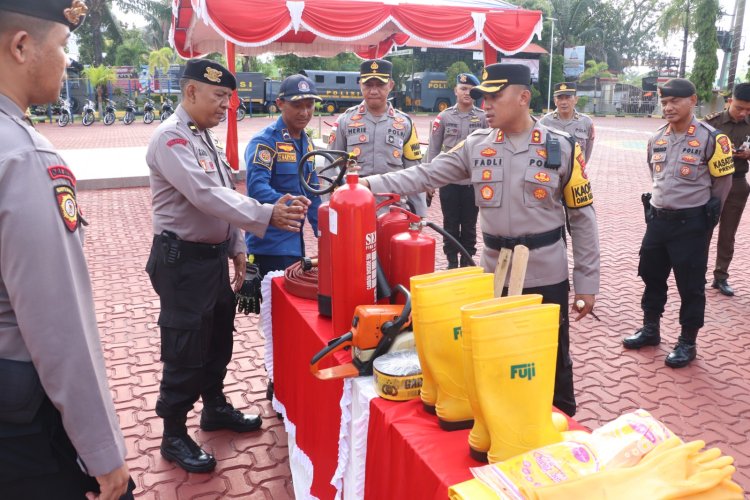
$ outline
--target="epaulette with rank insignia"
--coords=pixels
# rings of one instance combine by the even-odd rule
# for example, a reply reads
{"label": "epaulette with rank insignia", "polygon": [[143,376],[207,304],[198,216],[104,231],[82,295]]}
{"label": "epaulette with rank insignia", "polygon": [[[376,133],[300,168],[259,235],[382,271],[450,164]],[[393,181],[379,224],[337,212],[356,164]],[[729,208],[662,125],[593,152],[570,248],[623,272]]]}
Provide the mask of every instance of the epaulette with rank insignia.
{"label": "epaulette with rank insignia", "polygon": [[704,117],[703,121],[708,121],[718,117],[724,112],[719,111],[721,112],[718,112],[712,113]]}

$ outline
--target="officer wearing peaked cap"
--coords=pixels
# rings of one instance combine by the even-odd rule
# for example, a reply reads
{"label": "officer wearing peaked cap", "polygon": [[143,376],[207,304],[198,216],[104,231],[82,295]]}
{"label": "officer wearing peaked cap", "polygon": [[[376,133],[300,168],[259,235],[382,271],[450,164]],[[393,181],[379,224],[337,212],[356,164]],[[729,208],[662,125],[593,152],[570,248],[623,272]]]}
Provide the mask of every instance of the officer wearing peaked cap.
{"label": "officer wearing peaked cap", "polygon": [[[405,169],[419,164],[422,158],[422,154],[416,129],[408,115],[394,108],[387,98],[394,86],[392,75],[392,65],[388,60],[376,59],[364,61],[360,67],[360,89],[364,98],[361,104],[350,108],[340,115],[332,127],[328,149],[348,151],[356,156],[360,169],[359,174],[363,176]],[[419,215],[426,215],[425,193],[411,194],[407,197]]]}
{"label": "officer wearing peaked cap", "polygon": [[[240,413],[225,397],[223,381],[232,355],[235,312],[235,294],[243,284],[246,264],[245,246],[242,229],[262,237],[270,226],[293,232],[298,231],[309,201],[302,196],[285,195],[272,204],[264,204],[236,192],[223,148],[210,131],[223,118],[236,83],[234,76],[220,64],[206,60],[189,60],[180,82],[182,101],[173,115],[157,128],[148,146],[146,159],[150,168],[153,214],[153,243],[146,268],[161,305],[158,321],[161,334],[161,355],[163,373],[155,412],[164,419],[164,433],[161,445],[161,455],[189,472],[208,472],[217,465],[214,457],[202,450],[187,433],[186,416],[200,396],[203,402],[200,426],[205,431],[228,429],[240,432],[256,430],[262,425],[260,416]],[[234,278],[230,285],[228,258],[233,260]]]}
{"label": "officer wearing peaked cap", "polygon": [[[428,162],[433,160],[440,153],[451,149],[475,130],[488,127],[484,111],[474,105],[474,101],[470,94],[470,90],[481,82],[472,73],[462,73],[457,75],[454,90],[456,97],[456,104],[441,112],[434,120],[431,131],[428,152]],[[476,230],[478,209],[474,201],[474,190],[469,179],[460,183],[450,184],[440,188],[440,197],[443,225],[446,231],[457,239],[472,256],[476,253]],[[458,268],[458,249],[446,239],[443,248],[448,261],[448,268]],[[461,266],[474,265],[464,261],[462,255]]]}
{"label": "officer wearing peaked cap", "polygon": [[728,136],[733,145],[733,159],[735,171],[732,177],[732,186],[722,209],[718,230],[716,258],[713,276],[712,288],[716,288],[725,296],[734,296],[734,291],[728,282],[728,269],[733,257],[734,251],[735,236],[750,193],[750,187],[746,179],[750,154],[750,83],[740,83],[734,87],[732,95],[728,100],[728,107],[722,112],[718,112],[706,117],[705,121]]}
{"label": "officer wearing peaked cap", "polygon": [[410,192],[433,188],[469,179],[474,187],[485,244],[480,263],[487,273],[495,270],[500,248],[511,248],[522,243],[529,247],[530,252],[523,293],[541,293],[545,302],[561,304],[554,397],[553,404],[571,416],[576,410],[573,384],[572,361],[569,355],[568,298],[569,291],[567,253],[563,235],[567,210],[570,223],[575,264],[573,274],[576,301],[583,300],[584,307],[572,306],[579,320],[592,311],[599,286],[599,242],[593,199],[580,147],[567,133],[550,129],[534,120],[529,114],[531,77],[528,66],[514,64],[491,64],[484,69],[481,84],[471,89],[472,98],[484,97],[484,107],[490,128],[477,130],[452,149],[439,155],[430,163],[402,171],[368,177],[360,181],[376,192]]}
{"label": "officer wearing peaked cap", "polygon": [[577,111],[576,107],[578,100],[576,82],[563,82],[555,85],[553,97],[556,108],[553,112],[548,113],[540,119],[540,123],[552,128],[568,132],[580,145],[584,153],[585,161],[589,162],[595,138],[595,131],[592,119],[588,116]]}
{"label": "officer wearing peaked cap", "polygon": [[79,212],[75,176],[48,140],[36,131],[23,115],[29,104],[55,101],[69,61],[64,51],[71,30],[80,25],[88,8],[82,0],[0,0],[0,89],[0,240],[0,382],[0,497],[10,499],[82,499],[87,495],[109,500],[133,497],[128,491],[129,475],[125,461],[126,449],[108,385],[89,274],[82,247],[85,222]]}
{"label": "officer wearing peaked cap", "polygon": [[681,332],[675,347],[665,360],[666,365],[675,368],[687,366],[696,356],[697,331],[704,326],[705,294],[705,276],[707,265],[709,233],[719,219],[721,207],[731,188],[734,169],[732,157],[732,145],[728,137],[704,122],[699,122],[692,113],[697,101],[695,86],[688,80],[675,77],[658,89],[664,115],[668,123],[659,129],[648,142],[647,159],[652,179],[652,193],[643,197],[647,225],[640,249],[639,273],[645,286],[641,302],[643,313],[643,327],[623,340],[624,347],[630,349],[658,345],[660,341],[660,321],[667,299],[667,278],[672,270],[681,299],[680,316]]}

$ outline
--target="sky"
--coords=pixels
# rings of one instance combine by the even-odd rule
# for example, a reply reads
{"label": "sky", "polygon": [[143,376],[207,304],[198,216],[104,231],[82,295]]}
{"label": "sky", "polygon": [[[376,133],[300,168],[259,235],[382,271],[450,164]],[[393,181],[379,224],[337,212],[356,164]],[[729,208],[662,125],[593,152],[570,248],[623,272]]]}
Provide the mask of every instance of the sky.
{"label": "sky", "polygon": [[[738,59],[737,76],[744,77],[748,67],[748,59],[750,56],[750,23],[750,0],[746,0],[746,5],[743,26],[743,33],[741,49]],[[728,15],[722,17],[718,24],[719,29],[727,30],[731,30],[733,25],[733,15],[735,7],[735,0],[720,0],[720,6]],[[131,25],[140,26],[144,26],[146,23],[142,17],[136,14],[126,14],[121,11],[114,5],[114,10],[115,14],[118,18]],[[668,53],[676,57],[680,57],[682,48],[682,39],[680,35],[675,35],[666,42],[666,48]],[[692,61],[694,56],[691,42],[689,46],[688,61],[688,70],[692,65]],[[724,52],[720,50],[717,53],[720,70],[723,60]],[[650,68],[643,68],[644,73]]]}

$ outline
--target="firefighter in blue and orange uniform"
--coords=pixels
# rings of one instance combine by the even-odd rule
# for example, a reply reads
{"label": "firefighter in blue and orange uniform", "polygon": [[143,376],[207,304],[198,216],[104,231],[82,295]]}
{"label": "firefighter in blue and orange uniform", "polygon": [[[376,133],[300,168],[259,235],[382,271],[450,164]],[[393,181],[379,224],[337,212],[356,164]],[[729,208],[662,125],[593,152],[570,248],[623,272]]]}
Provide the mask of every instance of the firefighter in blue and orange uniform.
{"label": "firefighter in blue and orange uniform", "polygon": [[[317,235],[317,217],[320,197],[304,190],[298,176],[298,163],[302,156],[313,149],[312,142],[305,130],[313,115],[315,102],[321,100],[312,81],[304,75],[296,74],[287,78],[282,82],[276,103],[281,114],[277,121],[262,130],[251,139],[245,151],[245,159],[247,167],[247,195],[263,203],[274,203],[285,194],[305,195],[312,201],[307,215],[313,230]],[[301,235],[280,230],[270,227],[263,238],[250,233],[245,234],[248,254],[258,266],[261,277],[271,271],[284,269],[298,260],[303,254]],[[309,185],[319,184],[312,160],[305,167]]]}

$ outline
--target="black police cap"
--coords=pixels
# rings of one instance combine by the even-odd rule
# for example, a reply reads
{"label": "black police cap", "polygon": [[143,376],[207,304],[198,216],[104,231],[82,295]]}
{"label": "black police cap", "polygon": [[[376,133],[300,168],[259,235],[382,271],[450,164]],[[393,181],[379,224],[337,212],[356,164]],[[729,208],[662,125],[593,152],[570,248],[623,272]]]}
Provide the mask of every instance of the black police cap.
{"label": "black police cap", "polygon": [[0,11],[5,11],[12,12],[59,23],[66,25],[72,31],[81,25],[88,10],[88,8],[84,0],[0,0]]}
{"label": "black police cap", "polygon": [[576,83],[572,82],[564,82],[554,85],[554,91],[553,96],[566,95],[576,95],[577,87]]}
{"label": "black police cap", "polygon": [[313,99],[319,101],[323,100],[318,94],[314,82],[306,76],[301,74],[297,74],[287,77],[281,84],[277,96],[280,99],[287,101],[293,101],[305,99]]}
{"label": "black police cap", "polygon": [[372,60],[367,60],[361,63],[360,68],[360,82],[365,82],[371,79],[375,78],[383,82],[388,82],[392,74],[392,63],[386,60],[380,59],[376,59]]}
{"label": "black police cap", "polygon": [[226,68],[220,64],[214,61],[203,59],[192,59],[187,61],[182,77],[212,85],[226,87],[235,90],[237,86],[235,76]]}
{"label": "black police cap", "polygon": [[732,96],[736,99],[750,102],[750,83],[742,83],[735,85]]}
{"label": "black police cap", "polygon": [[486,66],[482,73],[482,81],[479,85],[471,89],[470,94],[472,98],[477,99],[481,97],[485,94],[490,94],[498,92],[508,86],[513,84],[529,86],[531,83],[531,75],[529,67],[519,64],[511,64],[497,63]]}
{"label": "black police cap", "polygon": [[673,78],[668,81],[662,86],[658,88],[659,96],[662,97],[689,97],[696,94],[696,89],[693,83],[686,79],[682,78]]}

